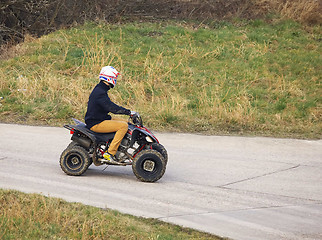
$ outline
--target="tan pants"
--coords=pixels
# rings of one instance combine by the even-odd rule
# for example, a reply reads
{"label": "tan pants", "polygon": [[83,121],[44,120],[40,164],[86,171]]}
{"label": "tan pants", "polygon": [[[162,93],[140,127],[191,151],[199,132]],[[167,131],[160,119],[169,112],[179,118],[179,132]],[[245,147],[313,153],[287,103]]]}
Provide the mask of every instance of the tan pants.
{"label": "tan pants", "polygon": [[110,120],[106,120],[98,124],[93,126],[91,129],[92,131],[100,133],[107,133],[116,132],[116,133],[109,147],[108,152],[111,154],[115,155],[120,144],[128,129],[128,124],[126,120],[121,119],[112,117],[112,119]]}

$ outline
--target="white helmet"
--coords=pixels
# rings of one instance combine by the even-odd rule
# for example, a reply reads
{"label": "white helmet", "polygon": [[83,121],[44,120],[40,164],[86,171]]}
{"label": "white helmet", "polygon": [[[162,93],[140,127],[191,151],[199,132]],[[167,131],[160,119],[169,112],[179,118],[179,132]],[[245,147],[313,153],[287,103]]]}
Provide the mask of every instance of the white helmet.
{"label": "white helmet", "polygon": [[106,66],[102,68],[100,73],[99,75],[99,79],[107,82],[111,84],[113,88],[116,84],[117,78],[120,73],[113,67],[111,66]]}

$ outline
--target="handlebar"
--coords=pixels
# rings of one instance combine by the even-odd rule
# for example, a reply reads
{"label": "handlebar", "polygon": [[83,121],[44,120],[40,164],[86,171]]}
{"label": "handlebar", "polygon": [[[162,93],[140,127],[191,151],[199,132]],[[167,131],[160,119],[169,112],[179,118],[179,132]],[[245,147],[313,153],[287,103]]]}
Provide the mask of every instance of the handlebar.
{"label": "handlebar", "polygon": [[133,124],[139,126],[141,126],[142,128],[143,124],[142,117],[138,114],[140,113],[136,113],[132,115],[131,114],[130,119],[131,119]]}

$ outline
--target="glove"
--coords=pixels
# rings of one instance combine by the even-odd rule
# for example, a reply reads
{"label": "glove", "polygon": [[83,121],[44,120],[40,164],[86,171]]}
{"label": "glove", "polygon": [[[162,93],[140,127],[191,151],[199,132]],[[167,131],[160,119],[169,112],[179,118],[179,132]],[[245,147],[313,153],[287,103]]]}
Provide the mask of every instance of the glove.
{"label": "glove", "polygon": [[130,116],[133,116],[137,114],[137,112],[133,111],[131,111]]}

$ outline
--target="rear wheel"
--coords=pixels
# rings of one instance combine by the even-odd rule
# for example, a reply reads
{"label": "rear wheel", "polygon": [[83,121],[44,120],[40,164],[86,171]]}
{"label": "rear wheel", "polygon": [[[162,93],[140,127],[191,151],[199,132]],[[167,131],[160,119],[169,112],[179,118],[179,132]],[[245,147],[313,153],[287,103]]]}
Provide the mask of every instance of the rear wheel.
{"label": "rear wheel", "polygon": [[67,148],[71,148],[75,146],[81,146],[76,142],[72,141],[67,147]]}
{"label": "rear wheel", "polygon": [[[67,148],[71,148],[75,146],[78,146],[83,148],[85,147],[83,147],[78,143],[74,141],[72,141],[67,147]],[[90,160],[89,167],[93,162],[92,158],[91,157]]]}
{"label": "rear wheel", "polygon": [[133,172],[138,179],[144,182],[154,182],[158,180],[164,175],[166,168],[166,162],[163,156],[158,151],[151,149],[147,149],[143,150],[137,154],[133,161],[132,168]]}
{"label": "rear wheel", "polygon": [[65,149],[62,153],[60,159],[60,165],[62,169],[66,174],[74,176],[78,176],[83,174],[88,168],[91,162],[91,160],[89,155],[87,151],[82,147],[75,145],[77,146],[72,146]]}

